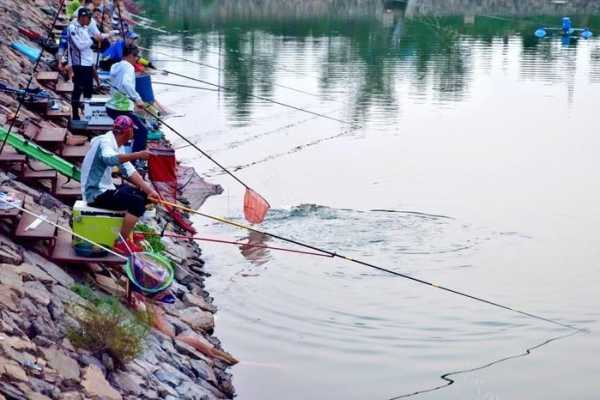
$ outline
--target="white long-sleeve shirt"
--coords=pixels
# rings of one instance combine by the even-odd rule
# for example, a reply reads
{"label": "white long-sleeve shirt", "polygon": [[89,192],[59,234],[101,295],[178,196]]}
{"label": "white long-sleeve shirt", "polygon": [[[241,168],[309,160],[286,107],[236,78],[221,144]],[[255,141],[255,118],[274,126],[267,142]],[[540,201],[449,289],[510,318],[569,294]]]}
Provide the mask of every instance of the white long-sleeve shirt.
{"label": "white long-sleeve shirt", "polygon": [[135,88],[136,82],[135,70],[132,64],[125,60],[123,60],[113,65],[110,70],[111,88],[111,99],[106,105],[105,107],[120,111],[133,111],[134,107],[133,101],[137,102],[142,100]]}
{"label": "white long-sleeve shirt", "polygon": [[82,26],[76,19],[69,26],[69,61],[72,66],[93,66],[95,63],[94,53],[91,48],[94,42],[87,27]]}

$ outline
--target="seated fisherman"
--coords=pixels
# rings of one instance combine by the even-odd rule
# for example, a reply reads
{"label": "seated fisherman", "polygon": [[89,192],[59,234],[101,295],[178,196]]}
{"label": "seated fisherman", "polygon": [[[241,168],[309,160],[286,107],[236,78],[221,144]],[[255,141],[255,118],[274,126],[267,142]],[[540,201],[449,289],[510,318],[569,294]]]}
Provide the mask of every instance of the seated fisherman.
{"label": "seated fisherman", "polygon": [[[115,244],[115,251],[125,254],[129,254],[127,246],[136,253],[143,250],[129,238],[139,218],[144,214],[146,205],[151,201],[159,199],[159,195],[138,173],[130,162],[135,160],[148,159],[150,153],[146,150],[127,154],[120,153],[119,148],[133,139],[133,122],[128,116],[119,116],[114,120],[113,130],[92,139],[90,149],[84,159],[81,170],[81,183],[83,199],[89,206],[106,209],[126,212],[120,235],[127,240],[126,244],[119,238]],[[116,187],[113,183],[111,169],[118,165],[123,176],[138,188],[126,184]]]}

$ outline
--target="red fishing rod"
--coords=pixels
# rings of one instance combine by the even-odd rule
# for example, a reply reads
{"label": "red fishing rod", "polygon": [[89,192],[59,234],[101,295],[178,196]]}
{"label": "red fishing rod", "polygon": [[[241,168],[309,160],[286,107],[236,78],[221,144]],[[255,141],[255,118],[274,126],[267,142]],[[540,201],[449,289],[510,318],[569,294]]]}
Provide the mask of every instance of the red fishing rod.
{"label": "red fishing rod", "polygon": [[222,239],[181,235],[173,233],[162,233],[164,234],[141,232],[135,232],[137,233],[141,233],[145,236],[166,237],[170,237],[174,238],[208,242],[216,243],[237,245],[249,248],[257,248],[274,250],[287,252],[306,255],[321,256],[319,257],[334,258],[331,254],[312,252],[279,247],[254,244],[238,241],[231,241]]}

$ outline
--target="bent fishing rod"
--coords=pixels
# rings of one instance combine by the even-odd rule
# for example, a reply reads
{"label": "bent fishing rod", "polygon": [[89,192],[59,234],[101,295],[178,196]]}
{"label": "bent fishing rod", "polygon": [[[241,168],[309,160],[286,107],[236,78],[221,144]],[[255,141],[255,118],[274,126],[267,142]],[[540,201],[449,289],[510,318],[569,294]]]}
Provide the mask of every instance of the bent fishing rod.
{"label": "bent fishing rod", "polygon": [[[23,105],[23,99],[19,98],[18,100],[19,102],[14,118],[9,126],[8,133],[5,137],[0,147],[0,155],[3,151],[9,136],[13,129]],[[26,92],[30,90],[35,74],[39,66],[46,47],[42,45],[39,56],[37,58],[25,89],[23,90]],[[52,36],[51,35],[55,27],[61,12],[63,9],[65,4],[65,0],[61,0],[54,16],[53,22],[48,28],[46,37],[48,38]]]}
{"label": "bent fishing rod", "polygon": [[364,261],[298,241],[265,231],[259,230],[253,227],[239,223],[223,218],[214,216],[174,203],[163,200],[157,201],[164,205],[175,207],[187,212],[198,215],[211,220],[260,234],[318,252],[329,255],[332,258],[339,258],[359,265],[402,278],[410,280],[414,282],[467,298],[479,302],[519,314],[530,318],[535,319],[577,331],[586,331],[573,325],[572,325],[515,308],[461,291],[444,286],[433,282],[418,278]]}
{"label": "bent fishing rod", "polygon": [[[193,60],[184,57],[178,56],[157,50],[153,50],[144,47],[138,46],[140,49],[151,52],[174,58],[181,61],[190,63],[201,66],[221,72],[226,72],[225,69],[218,67],[205,63]],[[320,95],[285,85],[274,83],[273,82],[273,86],[278,87],[289,90],[304,94],[315,97],[320,97]]]}
{"label": "bent fishing rod", "polygon": [[[326,119],[348,125],[352,125],[352,123],[348,121],[329,116],[321,113],[315,112],[310,110],[274,100],[268,98],[263,96],[252,94],[248,94],[248,96],[270,103],[278,105],[287,108],[306,113]],[[222,90],[226,90],[235,91],[230,87],[213,83],[208,81],[178,73],[168,70],[164,69],[160,69],[154,68],[155,70],[164,72],[168,74],[201,83],[218,88]]]}

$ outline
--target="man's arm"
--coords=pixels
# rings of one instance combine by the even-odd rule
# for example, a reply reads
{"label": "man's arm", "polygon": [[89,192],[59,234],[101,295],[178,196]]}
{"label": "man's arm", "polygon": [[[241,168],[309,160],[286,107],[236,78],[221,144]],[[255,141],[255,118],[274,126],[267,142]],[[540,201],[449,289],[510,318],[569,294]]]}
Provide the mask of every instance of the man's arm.
{"label": "man's arm", "polygon": [[149,157],[149,152],[146,150],[142,151],[125,154],[118,154],[117,157],[119,163],[122,164],[128,162],[142,159],[147,160]]}
{"label": "man's arm", "polygon": [[135,172],[127,179],[135,185],[142,191],[147,194],[150,199],[154,200],[158,200],[159,196],[157,192],[146,182],[144,180],[138,172]]}

